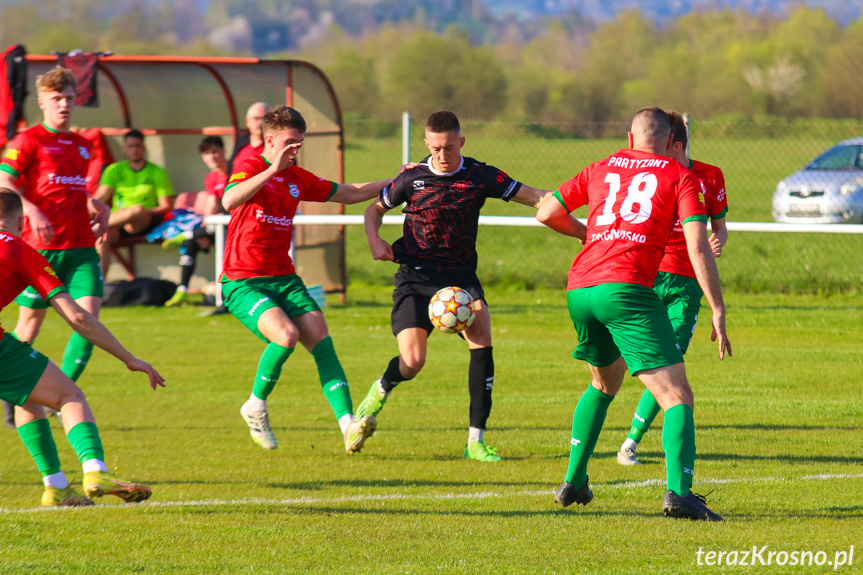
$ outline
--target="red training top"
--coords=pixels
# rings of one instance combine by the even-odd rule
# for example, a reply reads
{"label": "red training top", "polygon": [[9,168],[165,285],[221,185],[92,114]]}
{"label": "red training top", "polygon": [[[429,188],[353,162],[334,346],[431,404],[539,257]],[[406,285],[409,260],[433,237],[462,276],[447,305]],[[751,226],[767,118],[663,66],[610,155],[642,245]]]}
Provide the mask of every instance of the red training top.
{"label": "red training top", "polygon": [[[321,178],[297,166],[292,166],[274,175],[253,197],[231,211],[226,242],[223,271],[226,279],[232,280],[257,277],[290,275],[295,271],[289,252],[292,239],[293,219],[300,201],[325,202],[336,192],[338,184]],[[225,192],[269,168],[270,163],[261,156],[246,159],[231,176]]]}
{"label": "red training top", "polygon": [[221,200],[228,180],[228,174],[220,172],[217,169],[208,173],[205,177],[205,190],[208,195],[216,196],[217,199]]}
{"label": "red training top", "polygon": [[50,244],[45,244],[30,227],[29,221],[25,221],[22,239],[36,249],[49,250],[86,248],[95,246],[95,239],[91,227],[88,208],[87,177],[91,155],[89,142],[79,134],[53,131],[42,123],[24,131],[14,138],[4,156],[0,169],[16,178],[21,177],[23,181],[23,196],[38,207],[51,223],[55,236]]}
{"label": "red training top", "polygon": [[673,159],[644,152],[626,149],[587,167],[574,178],[560,186],[558,193],[569,212],[588,203],[587,239],[585,246],[574,262],[569,274],[567,289],[583,288],[605,283],[632,283],[652,287],[675,220],[687,221],[691,219],[707,221],[695,176]]}
{"label": "red training top", "polygon": [[[18,238],[10,233],[0,230],[0,311],[10,303],[25,289],[29,286],[33,286],[45,301],[65,288],[44,256]],[[4,331],[0,327],[0,339]]]}
{"label": "red training top", "polygon": [[[727,212],[727,203],[724,176],[719,168],[706,163],[690,160],[690,169],[699,180],[706,208],[706,212],[713,220],[724,218]],[[694,269],[689,258],[682,226],[678,220],[674,227],[665,250],[665,254],[659,266],[659,271],[696,278]]]}

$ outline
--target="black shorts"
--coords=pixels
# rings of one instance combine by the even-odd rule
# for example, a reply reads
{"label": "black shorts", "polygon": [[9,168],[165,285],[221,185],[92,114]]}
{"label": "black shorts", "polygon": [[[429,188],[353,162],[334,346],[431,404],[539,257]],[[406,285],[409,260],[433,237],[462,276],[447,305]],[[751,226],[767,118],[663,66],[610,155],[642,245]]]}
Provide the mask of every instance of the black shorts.
{"label": "black shorts", "polygon": [[162,224],[165,220],[157,217],[152,219],[150,223],[142,230],[138,232],[133,233],[127,232],[123,226],[119,228],[120,232],[119,239],[125,239],[134,237],[145,236],[151,232],[157,227]]}
{"label": "black shorts", "polygon": [[402,264],[394,279],[393,306],[391,317],[392,330],[395,335],[408,328],[423,328],[429,334],[435,329],[428,316],[428,308],[431,297],[439,290],[446,287],[457,286],[467,291],[476,300],[485,300],[483,289],[475,271],[446,271],[440,272],[414,269],[411,265]]}

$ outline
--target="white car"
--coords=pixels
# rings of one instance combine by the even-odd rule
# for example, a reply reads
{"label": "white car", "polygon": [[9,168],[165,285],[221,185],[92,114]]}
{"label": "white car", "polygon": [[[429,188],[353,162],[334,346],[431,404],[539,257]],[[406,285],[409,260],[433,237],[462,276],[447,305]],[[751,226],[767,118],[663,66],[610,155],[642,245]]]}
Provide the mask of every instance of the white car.
{"label": "white car", "polygon": [[773,196],[772,204],[774,221],[786,223],[863,223],[863,137],[842,141],[823,153],[801,170],[780,181]]}

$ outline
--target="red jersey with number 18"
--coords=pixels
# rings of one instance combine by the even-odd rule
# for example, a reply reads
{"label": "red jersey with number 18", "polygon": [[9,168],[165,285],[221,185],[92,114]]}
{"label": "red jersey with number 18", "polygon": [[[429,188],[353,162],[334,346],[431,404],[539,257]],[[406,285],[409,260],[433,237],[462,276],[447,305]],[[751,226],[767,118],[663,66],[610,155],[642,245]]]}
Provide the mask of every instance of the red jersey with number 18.
{"label": "red jersey with number 18", "polygon": [[[712,219],[723,219],[727,212],[727,204],[724,175],[718,167],[701,162],[691,160],[690,170],[694,173],[699,181],[705,204],[707,215]],[[659,267],[659,271],[695,278],[696,276],[687,251],[682,225],[677,221],[671,234],[662,260]]]}
{"label": "red jersey with number 18", "polygon": [[[224,275],[229,280],[294,274],[294,266],[289,254],[292,237],[293,219],[300,201],[325,202],[335,193],[338,184],[321,178],[297,166],[293,166],[279,172],[266,182],[256,194],[244,203],[231,211],[227,235],[224,262]],[[244,160],[232,175],[225,189],[226,193],[235,186],[268,169],[271,164],[260,155]]]}
{"label": "red jersey with number 18", "polygon": [[626,149],[619,152],[602,161],[591,164],[575,177],[561,185],[558,192],[569,212],[588,203],[587,239],[585,246],[574,262],[569,274],[567,289],[584,288],[606,283],[633,283],[652,288],[674,221],[707,220],[695,176],[673,159],[644,152]]}
{"label": "red jersey with number 18", "polygon": [[[0,230],[0,311],[10,303],[28,286],[33,286],[46,302],[57,290],[66,290],[47,260],[41,254],[18,238],[10,233]],[[0,338],[3,332],[0,327]]]}
{"label": "red jersey with number 18", "polygon": [[28,129],[17,136],[10,144],[4,156],[0,169],[16,178],[22,177],[24,184],[22,192],[23,196],[38,207],[51,223],[55,236],[50,244],[44,244],[26,220],[22,238],[25,242],[36,249],[49,250],[86,248],[95,246],[95,240],[91,227],[88,208],[87,177],[89,167],[91,146],[88,140],[77,134],[53,131],[40,124]]}

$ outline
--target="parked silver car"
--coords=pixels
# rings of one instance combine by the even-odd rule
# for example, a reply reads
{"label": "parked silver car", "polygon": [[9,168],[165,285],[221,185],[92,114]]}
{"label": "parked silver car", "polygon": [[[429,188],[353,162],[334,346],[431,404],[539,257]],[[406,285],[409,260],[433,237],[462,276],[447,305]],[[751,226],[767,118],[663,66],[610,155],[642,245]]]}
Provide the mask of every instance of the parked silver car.
{"label": "parked silver car", "polygon": [[772,200],[774,221],[788,223],[863,223],[863,137],[842,141],[823,153],[804,168],[779,182]]}

